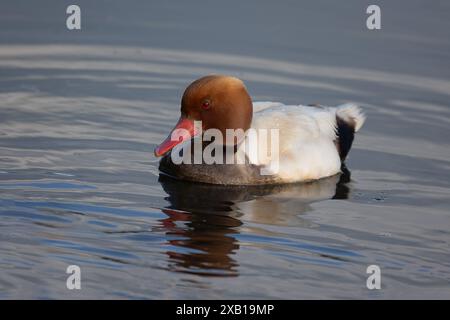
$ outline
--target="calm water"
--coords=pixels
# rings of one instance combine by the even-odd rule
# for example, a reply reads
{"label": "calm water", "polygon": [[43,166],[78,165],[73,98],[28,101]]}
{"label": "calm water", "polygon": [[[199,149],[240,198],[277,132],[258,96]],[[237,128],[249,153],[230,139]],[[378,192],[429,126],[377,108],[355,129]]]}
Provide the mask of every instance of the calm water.
{"label": "calm water", "polygon": [[[448,1],[414,1],[378,2],[382,10],[382,31],[368,31],[365,27],[367,1],[350,1],[339,5],[331,1],[271,3],[262,1],[214,3],[209,1],[170,3],[107,1],[77,1],[82,9],[82,31],[65,30],[65,1],[3,1],[0,20],[0,298],[240,298],[450,298],[450,59],[450,5]],[[157,161],[151,151],[164,138],[178,116],[179,100],[185,86],[197,77],[210,73],[224,73],[242,77],[255,101],[268,100],[290,103],[319,103],[331,105],[352,101],[362,105],[369,118],[357,138],[347,163],[351,173],[314,183],[266,188],[230,188],[181,183],[158,177]],[[382,290],[372,292],[366,288],[366,268],[375,263],[382,269]],[[82,291],[66,290],[66,266],[78,264],[82,271]]]}

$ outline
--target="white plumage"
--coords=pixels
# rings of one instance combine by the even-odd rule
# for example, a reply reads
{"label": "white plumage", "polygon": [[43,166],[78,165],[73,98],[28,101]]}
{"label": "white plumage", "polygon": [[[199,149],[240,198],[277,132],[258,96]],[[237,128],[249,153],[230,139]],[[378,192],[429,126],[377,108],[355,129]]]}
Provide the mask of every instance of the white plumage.
{"label": "white plumage", "polygon": [[[365,121],[365,117],[358,106],[351,104],[346,104],[336,107],[315,107],[299,105],[285,105],[274,102],[254,102],[253,106],[254,110],[253,119],[251,128],[257,132],[258,140],[257,144],[247,141],[239,147],[238,151],[240,155],[246,154],[253,164],[262,165],[271,174],[276,174],[283,182],[293,182],[314,180],[334,175],[340,172],[341,160],[335,142],[337,138],[336,132],[337,126],[336,116],[348,123],[353,123],[355,132],[359,130]],[[259,129],[278,129],[279,135],[278,152],[278,165],[274,163],[275,159],[260,157],[257,153],[270,154],[271,143],[260,139]]]}

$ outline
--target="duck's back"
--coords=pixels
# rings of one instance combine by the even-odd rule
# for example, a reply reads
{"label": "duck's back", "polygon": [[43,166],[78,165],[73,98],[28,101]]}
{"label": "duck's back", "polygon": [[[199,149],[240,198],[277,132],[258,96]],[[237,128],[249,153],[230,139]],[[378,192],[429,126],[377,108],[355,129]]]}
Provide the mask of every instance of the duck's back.
{"label": "duck's back", "polygon": [[[261,159],[258,155],[255,144],[250,144],[248,154],[252,163],[269,168],[269,172],[277,176],[284,182],[289,182],[313,180],[336,174],[340,171],[341,162],[335,142],[336,138],[336,108],[287,105],[263,102],[265,103],[254,103],[255,111],[253,116],[252,129],[258,132],[262,130],[276,130],[278,134],[278,146],[272,146],[269,141],[266,148],[259,134],[257,147],[264,149],[259,151],[270,155],[271,148],[278,148],[278,159]],[[273,165],[276,160],[278,164]]]}

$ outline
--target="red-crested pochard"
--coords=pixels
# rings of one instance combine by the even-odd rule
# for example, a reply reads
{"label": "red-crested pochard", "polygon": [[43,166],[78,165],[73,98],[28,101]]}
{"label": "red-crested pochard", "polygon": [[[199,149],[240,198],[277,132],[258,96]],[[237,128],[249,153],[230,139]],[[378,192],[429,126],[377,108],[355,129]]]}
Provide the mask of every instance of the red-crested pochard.
{"label": "red-crested pochard", "polygon": [[[365,118],[359,107],[353,104],[346,104],[336,107],[289,105],[272,102],[252,102],[243,82],[235,77],[219,75],[209,75],[196,80],[188,86],[183,95],[181,103],[181,116],[171,134],[155,149],[155,156],[163,156],[159,168],[162,173],[179,179],[214,184],[247,185],[287,183],[315,180],[337,174],[351,147],[354,135],[363,125]],[[214,129],[224,137],[224,141],[220,141],[224,156],[231,147],[234,160],[233,164],[221,163],[195,162],[178,164],[174,162],[171,153],[181,149],[181,155],[188,150],[194,154],[196,149],[193,145],[195,141],[203,138],[208,129]],[[241,130],[245,134],[226,141],[227,129]],[[260,139],[254,140],[249,132],[254,132],[259,139],[263,129],[270,131]],[[204,138],[199,146],[204,149],[209,147]],[[182,129],[183,134],[173,135],[176,129]],[[261,157],[259,151],[273,156]],[[277,136],[270,136],[273,129],[277,131]],[[193,121],[201,121],[200,129]],[[244,158],[244,162],[235,161]],[[181,148],[189,144],[189,148]],[[270,149],[276,144],[276,149]]]}

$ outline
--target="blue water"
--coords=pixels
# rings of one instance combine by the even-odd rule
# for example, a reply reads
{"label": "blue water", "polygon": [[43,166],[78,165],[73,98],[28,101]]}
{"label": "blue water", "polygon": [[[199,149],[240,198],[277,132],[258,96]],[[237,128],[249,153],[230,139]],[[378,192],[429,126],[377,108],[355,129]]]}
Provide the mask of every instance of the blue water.
{"label": "blue water", "polygon": [[[382,30],[369,32],[365,26],[367,1],[352,1],[338,4],[331,1],[297,2],[166,2],[78,1],[83,13],[82,31],[65,30],[65,3],[17,1],[6,1],[0,14],[0,298],[128,299],[219,298],[355,298],[359,299],[400,298],[450,298],[450,144],[450,75],[449,4],[443,0],[429,3],[418,1],[379,1],[382,11]],[[210,73],[228,73],[243,78],[254,100],[333,105],[351,101],[362,105],[368,120],[356,138],[347,163],[350,173],[307,184],[259,188],[211,186],[182,183],[158,176],[158,161],[151,152],[178,119],[180,97],[185,86],[197,77]],[[66,289],[66,267],[74,264],[81,267],[81,290]],[[381,268],[381,290],[366,289],[366,268],[374,263]]]}

